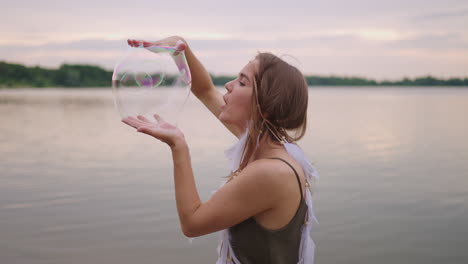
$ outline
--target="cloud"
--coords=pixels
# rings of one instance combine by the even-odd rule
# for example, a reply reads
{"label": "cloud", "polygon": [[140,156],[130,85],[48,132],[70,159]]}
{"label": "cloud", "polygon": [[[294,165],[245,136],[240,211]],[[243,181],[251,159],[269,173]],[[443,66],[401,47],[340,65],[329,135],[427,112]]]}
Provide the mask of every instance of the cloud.
{"label": "cloud", "polygon": [[468,9],[464,9],[460,10],[455,10],[439,12],[435,12],[416,16],[412,18],[415,21],[430,21],[446,19],[456,19],[461,18],[468,19]]}
{"label": "cloud", "polygon": [[422,51],[439,52],[454,52],[463,51],[468,53],[468,41],[461,34],[453,33],[448,33],[444,34],[427,34],[416,36],[409,38],[391,42],[386,44],[385,47],[392,50],[399,49],[410,49]]}

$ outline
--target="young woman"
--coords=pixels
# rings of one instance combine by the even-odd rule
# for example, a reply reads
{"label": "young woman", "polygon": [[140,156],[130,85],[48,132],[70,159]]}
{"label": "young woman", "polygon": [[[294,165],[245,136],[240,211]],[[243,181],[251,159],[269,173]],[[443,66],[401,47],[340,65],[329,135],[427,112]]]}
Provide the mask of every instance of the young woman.
{"label": "young woman", "polygon": [[148,47],[155,45],[175,46],[180,51],[184,51],[190,68],[192,79],[192,91],[204,104],[234,135],[240,139],[238,144],[231,152],[233,162],[232,173],[226,183],[205,203],[200,200],[196,187],[190,160],[189,149],[182,132],[159,116],[154,114],[156,122],[140,116],[127,118],[122,121],[141,132],[150,135],[169,145],[173,156],[176,203],[182,231],[187,237],[195,237],[222,230],[222,240],[218,249],[219,257],[217,263],[309,263],[313,261],[314,246],[309,234],[313,216],[309,185],[316,173],[297,145],[290,143],[302,138],[306,130],[308,95],[307,85],[301,72],[281,59],[269,53],[260,53],[240,70],[238,77],[225,85],[226,91],[224,95],[215,88],[207,71],[195,56],[185,40],[180,37],[175,36],[154,42],[128,40],[128,45],[136,47],[141,45]]}

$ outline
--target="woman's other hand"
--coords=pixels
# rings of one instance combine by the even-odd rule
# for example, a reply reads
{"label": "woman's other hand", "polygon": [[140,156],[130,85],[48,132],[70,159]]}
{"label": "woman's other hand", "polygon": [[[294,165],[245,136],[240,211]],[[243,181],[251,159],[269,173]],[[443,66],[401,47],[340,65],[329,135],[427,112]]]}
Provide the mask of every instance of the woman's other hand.
{"label": "woman's other hand", "polygon": [[157,41],[149,42],[151,41],[140,40],[128,39],[127,42],[131,47],[145,47],[145,48],[153,46],[164,46],[175,47],[178,53],[179,52],[185,50],[188,46],[186,41],[181,37],[177,36],[172,36],[167,38],[165,38]]}
{"label": "woman's other hand", "polygon": [[144,133],[154,137],[159,140],[167,144],[172,148],[177,146],[177,145],[186,142],[183,134],[178,128],[171,124],[163,120],[159,115],[155,114],[154,117],[156,120],[156,122],[150,120],[140,115],[136,117],[128,117],[122,120],[122,122],[137,129],[137,133],[138,132]]}

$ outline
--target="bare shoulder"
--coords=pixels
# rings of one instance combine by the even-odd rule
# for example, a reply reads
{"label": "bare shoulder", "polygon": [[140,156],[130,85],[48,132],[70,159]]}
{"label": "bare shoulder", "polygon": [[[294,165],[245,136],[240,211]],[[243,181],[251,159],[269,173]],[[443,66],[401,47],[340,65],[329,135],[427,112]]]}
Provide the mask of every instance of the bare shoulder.
{"label": "bare shoulder", "polygon": [[[273,192],[278,192],[280,190],[286,190],[285,185],[291,184],[291,182],[297,184],[296,178],[292,169],[283,161],[275,159],[259,159],[251,163],[245,168],[243,172],[243,176],[251,177],[250,181],[251,180],[263,185],[272,188]],[[285,160],[294,168],[302,182],[303,174],[300,166],[292,159],[286,158],[282,158]]]}

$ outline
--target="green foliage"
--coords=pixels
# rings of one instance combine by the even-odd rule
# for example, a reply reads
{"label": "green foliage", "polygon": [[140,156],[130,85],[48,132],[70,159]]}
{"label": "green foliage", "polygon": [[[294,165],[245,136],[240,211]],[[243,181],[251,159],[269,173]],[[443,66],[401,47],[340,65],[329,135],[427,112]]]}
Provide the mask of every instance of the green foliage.
{"label": "green foliage", "polygon": [[[111,86],[112,72],[108,71],[96,66],[88,65],[73,65],[65,64],[56,69],[47,69],[39,67],[27,67],[22,65],[3,62],[0,61],[0,87],[107,87]],[[439,79],[429,76],[421,77],[413,79],[407,78],[396,81],[378,81],[355,77],[319,76],[306,76],[305,78],[309,86],[468,86],[468,78],[452,78],[445,80]],[[211,76],[214,84],[218,86],[224,86],[227,82],[236,78],[233,76]],[[171,84],[174,80],[174,76],[169,76],[165,84]]]}
{"label": "green foliage", "polygon": [[376,81],[372,80],[368,80],[363,78],[351,77],[350,78],[346,77],[340,77],[332,76],[328,77],[318,76],[305,76],[308,85],[311,86],[368,86],[366,85],[374,86],[379,84]]}
{"label": "green foliage", "polygon": [[59,86],[70,87],[103,87],[111,85],[112,72],[103,69],[95,66],[83,65],[69,65],[65,64],[60,67],[56,72],[55,81]]}
{"label": "green foliage", "polygon": [[22,65],[0,62],[0,87],[103,87],[111,85],[112,72],[103,69],[95,66],[85,65],[63,65],[58,69],[47,69],[39,67],[26,67]]}
{"label": "green foliage", "polygon": [[215,76],[211,75],[211,77],[215,86],[223,86],[228,82],[236,78],[237,77],[229,76]]}

